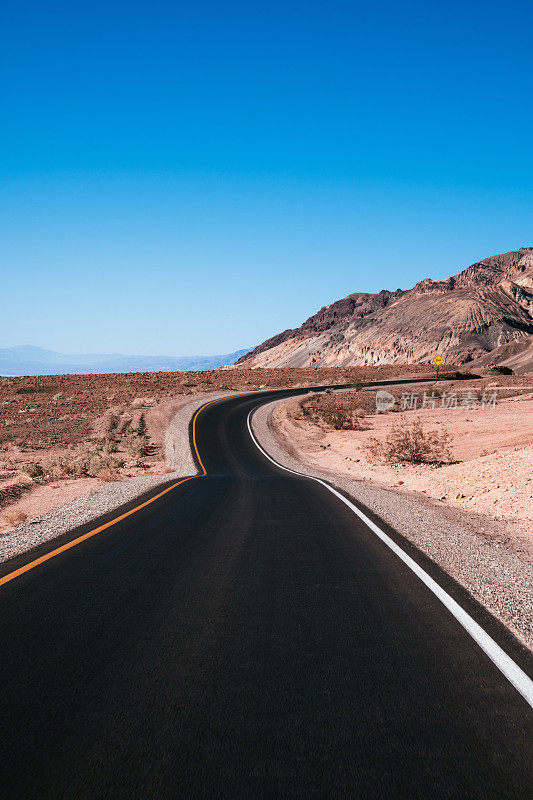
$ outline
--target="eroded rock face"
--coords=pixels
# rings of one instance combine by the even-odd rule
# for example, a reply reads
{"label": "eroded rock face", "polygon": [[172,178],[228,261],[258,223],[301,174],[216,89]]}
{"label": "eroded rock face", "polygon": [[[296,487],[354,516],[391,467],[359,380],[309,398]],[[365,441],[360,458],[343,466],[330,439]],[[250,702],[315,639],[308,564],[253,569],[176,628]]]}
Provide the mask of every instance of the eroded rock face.
{"label": "eroded rock face", "polygon": [[487,258],[443,281],[425,279],[410,290],[382,291],[376,294],[355,293],[321,309],[298,328],[285,331],[266,341],[237,362],[247,367],[264,367],[347,366],[429,362],[438,351],[448,363],[502,363],[512,358],[515,370],[524,371],[533,367],[533,248],[522,249]]}

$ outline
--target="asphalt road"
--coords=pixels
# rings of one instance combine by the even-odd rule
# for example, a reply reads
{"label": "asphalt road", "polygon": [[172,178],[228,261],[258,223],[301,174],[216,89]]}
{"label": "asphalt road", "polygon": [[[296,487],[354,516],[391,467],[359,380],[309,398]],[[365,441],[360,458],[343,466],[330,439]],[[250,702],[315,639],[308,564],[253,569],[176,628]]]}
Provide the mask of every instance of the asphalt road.
{"label": "asphalt road", "polygon": [[[247,433],[246,415],[263,398],[256,396],[215,403],[202,411],[197,420],[197,447],[208,474],[183,484],[114,526],[0,586],[0,796],[5,800],[23,798],[144,800],[174,798],[458,798],[496,800],[533,797],[533,720],[530,707],[455,619],[410,570],[348,508],[321,485],[278,470],[260,454]],[[448,579],[448,587],[524,665],[528,655]],[[3,566],[2,575],[20,565],[20,560]]]}

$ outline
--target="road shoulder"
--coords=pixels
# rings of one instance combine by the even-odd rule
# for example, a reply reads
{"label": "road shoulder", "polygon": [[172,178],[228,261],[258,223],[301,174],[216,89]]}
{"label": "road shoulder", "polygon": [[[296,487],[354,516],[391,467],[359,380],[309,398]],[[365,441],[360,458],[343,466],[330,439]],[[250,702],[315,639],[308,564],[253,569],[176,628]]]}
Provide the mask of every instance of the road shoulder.
{"label": "road shoulder", "polygon": [[532,605],[533,565],[517,553],[477,534],[469,521],[469,515],[458,510],[444,510],[431,500],[372,485],[356,479],[344,477],[327,470],[319,470],[303,461],[301,455],[277,429],[274,411],[284,400],[263,405],[255,411],[252,420],[253,431],[261,445],[274,460],[290,469],[326,480],[338,489],[360,503],[401,534],[467,591],[470,595],[499,620],[529,649],[533,649],[533,610]]}
{"label": "road shoulder", "polygon": [[75,530],[82,529],[98,520],[111,518],[116,510],[133,506],[137,502],[157,493],[158,488],[164,488],[182,477],[198,475],[198,468],[192,453],[190,443],[190,422],[197,410],[207,402],[233,396],[235,392],[208,392],[194,397],[186,397],[182,406],[173,417],[165,435],[165,451],[167,462],[173,469],[171,473],[135,477],[108,483],[91,490],[72,501],[54,508],[33,521],[0,534],[0,564],[20,555],[41,547],[52,541],[70,534]]}

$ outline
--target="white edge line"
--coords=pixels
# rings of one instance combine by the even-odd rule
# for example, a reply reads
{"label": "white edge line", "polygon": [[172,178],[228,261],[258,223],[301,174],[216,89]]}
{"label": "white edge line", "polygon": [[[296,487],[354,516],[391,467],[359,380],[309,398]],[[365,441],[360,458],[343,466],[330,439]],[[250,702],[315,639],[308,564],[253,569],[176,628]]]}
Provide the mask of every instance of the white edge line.
{"label": "white edge line", "polygon": [[249,412],[247,419],[247,426],[253,442],[263,455],[277,467],[287,472],[313,480],[322,485],[332,493],[353,511],[417,576],[427,587],[443,604],[470,635],[503,674],[524,698],[533,709],[533,682],[528,676],[492,638],[445,590],[377,525],[356,506],[324,480],[295,471],[278,463],[261,447],[252,430],[251,423],[251,416],[255,409]]}

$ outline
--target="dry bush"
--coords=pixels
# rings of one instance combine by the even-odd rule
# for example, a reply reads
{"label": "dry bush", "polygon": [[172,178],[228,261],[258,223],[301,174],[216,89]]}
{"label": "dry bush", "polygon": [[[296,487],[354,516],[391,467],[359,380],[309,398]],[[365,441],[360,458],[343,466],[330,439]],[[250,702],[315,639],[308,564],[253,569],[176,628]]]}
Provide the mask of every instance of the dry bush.
{"label": "dry bush", "polygon": [[321,409],[317,412],[320,419],[327,425],[337,430],[354,430],[361,427],[361,422],[365,415],[362,411],[357,409],[353,410],[345,408],[340,407],[332,409]]}
{"label": "dry bush", "polygon": [[105,467],[99,471],[96,475],[97,478],[103,481],[107,482],[111,482],[116,481],[120,479],[119,473],[109,467]]}
{"label": "dry bush", "polygon": [[43,469],[45,474],[52,477],[63,477],[84,473],[79,468],[76,458],[72,455],[64,455],[60,454],[48,456],[43,462]]}
{"label": "dry bush", "polygon": [[39,477],[43,475],[43,468],[41,464],[34,462],[29,462],[22,465],[21,470],[24,474],[33,479],[34,478]]}
{"label": "dry bush", "polygon": [[115,473],[124,466],[124,461],[120,459],[114,458],[109,454],[104,453],[100,448],[96,450],[88,453],[84,460],[83,467],[84,474],[94,477],[99,477],[99,473],[105,470],[109,470]]}
{"label": "dry bush", "polygon": [[143,456],[147,454],[148,448],[148,441],[146,435],[138,435],[133,433],[128,435],[127,435],[123,443],[125,450],[132,456]]}
{"label": "dry bush", "polygon": [[124,466],[124,462],[111,456],[104,445],[94,449],[80,449],[73,453],[51,456],[43,462],[43,467],[46,474],[55,477],[82,476],[86,475],[94,477],[104,469],[118,470]]}
{"label": "dry bush", "polygon": [[11,527],[15,527],[23,524],[27,521],[28,517],[25,513],[17,509],[8,509],[3,513],[2,518],[5,524],[9,525]]}
{"label": "dry bush", "polygon": [[118,445],[114,438],[107,438],[101,446],[101,451],[105,454],[110,454],[118,452]]}
{"label": "dry bush", "polygon": [[425,432],[419,419],[408,424],[392,426],[384,442],[378,440],[374,438],[370,440],[367,448],[371,457],[375,459],[389,464],[410,463],[416,464],[425,463],[442,463],[450,460],[450,437],[447,430]]}
{"label": "dry bush", "polygon": [[313,393],[306,398],[299,402],[299,407],[304,416],[309,417],[315,422],[321,423],[337,430],[351,430],[360,429],[362,420],[365,416],[365,412],[359,408],[349,408],[344,405],[335,403],[335,399],[328,397],[328,405],[322,405],[320,396]]}

